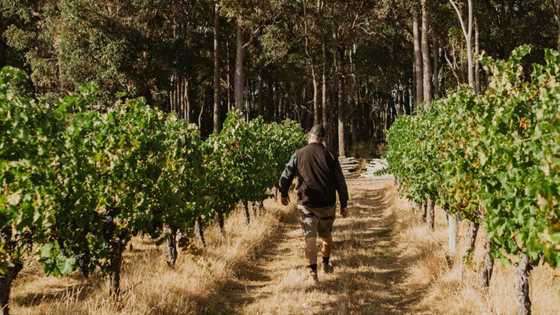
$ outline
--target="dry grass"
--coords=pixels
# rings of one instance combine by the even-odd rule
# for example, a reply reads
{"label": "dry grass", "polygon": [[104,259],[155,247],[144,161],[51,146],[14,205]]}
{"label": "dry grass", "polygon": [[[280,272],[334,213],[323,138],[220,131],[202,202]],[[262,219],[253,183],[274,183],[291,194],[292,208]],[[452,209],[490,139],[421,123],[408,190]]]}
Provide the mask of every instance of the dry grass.
{"label": "dry grass", "polygon": [[320,284],[315,285],[308,277],[303,256],[303,238],[296,222],[288,225],[282,241],[270,253],[275,260],[264,260],[254,266],[240,282],[247,291],[244,295],[242,305],[238,311],[242,314],[397,314],[422,312],[414,306],[425,287],[401,285],[407,277],[407,270],[414,261],[411,257],[402,255],[402,249],[395,240],[397,223],[393,210],[394,198],[394,187],[388,182],[374,183],[356,180],[351,183],[352,200],[350,207],[351,216],[345,219],[339,218],[335,221],[334,234],[335,247],[332,258],[335,269],[335,274],[319,273]]}
{"label": "dry grass", "polygon": [[[514,286],[515,272],[513,266],[505,266],[499,262],[495,262],[495,268],[489,289],[485,289],[480,286],[478,269],[481,269],[482,255],[481,241],[477,242],[472,266],[462,267],[459,260],[453,261],[453,266],[449,266],[445,257],[447,244],[446,221],[443,211],[437,211],[436,228],[434,232],[430,232],[416,219],[420,214],[413,216],[412,207],[406,201],[400,200],[398,213],[401,220],[400,234],[399,238],[404,242],[409,242],[408,252],[418,252],[418,260],[410,270],[410,278],[406,281],[415,282],[429,282],[429,289],[418,305],[420,308],[429,309],[431,314],[516,314],[515,290]],[[530,285],[533,314],[560,314],[560,283],[554,279],[554,270],[547,266],[537,266],[531,274]],[[461,222],[459,235],[466,235],[467,226],[465,222]],[[463,252],[464,239],[459,244],[459,253]],[[479,234],[478,241],[483,236]]]}
{"label": "dry grass", "polygon": [[133,250],[128,250],[125,254],[125,265],[122,279],[123,296],[121,304],[115,305],[108,297],[108,285],[105,279],[95,278],[85,281],[76,278],[56,278],[43,276],[35,263],[28,265],[22,275],[16,282],[13,292],[11,307],[13,314],[169,314],[215,314],[221,312],[216,303],[220,298],[220,291],[247,262],[251,261],[268,242],[271,236],[278,232],[278,221],[287,213],[270,200],[264,203],[269,210],[267,214],[254,220],[250,226],[245,225],[243,215],[239,211],[226,220],[226,236],[225,240],[215,227],[206,231],[209,246],[204,249],[180,253],[175,269],[168,267],[165,262],[164,246],[158,247],[150,241],[135,239],[133,243]]}
{"label": "dry grass", "polygon": [[[303,252],[303,239],[295,209],[283,210],[270,200],[265,203],[270,212],[246,227],[242,213],[235,214],[226,221],[227,236],[224,240],[215,227],[207,231],[209,247],[181,253],[175,269],[168,268],[164,261],[164,248],[158,248],[150,241],[134,239],[133,250],[127,250],[123,279],[123,302],[116,306],[108,297],[108,287],[104,278],[94,278],[85,282],[77,277],[60,279],[42,276],[36,263],[28,265],[15,286],[12,309],[16,314],[263,314],[515,314],[513,269],[497,264],[490,290],[479,288],[476,264],[462,270],[457,260],[451,267],[446,258],[446,223],[442,211],[437,211],[436,230],[432,233],[418,220],[420,213],[415,214],[409,203],[397,197],[392,180],[373,181],[357,179],[350,182],[351,198],[349,218],[336,220],[334,231],[335,246],[332,259],[335,269],[335,274],[319,273],[320,283],[315,285],[308,277]],[[559,314],[560,298],[560,285],[553,277],[553,269],[540,265],[532,272],[531,287],[534,314]],[[474,262],[480,261],[481,249],[476,248]],[[466,229],[463,223],[460,227],[462,236]]]}

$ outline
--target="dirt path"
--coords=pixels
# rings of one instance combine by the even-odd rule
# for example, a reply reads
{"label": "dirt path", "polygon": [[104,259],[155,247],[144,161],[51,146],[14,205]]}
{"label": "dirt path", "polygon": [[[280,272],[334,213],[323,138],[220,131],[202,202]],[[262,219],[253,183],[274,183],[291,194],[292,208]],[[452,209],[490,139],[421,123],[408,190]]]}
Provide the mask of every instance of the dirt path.
{"label": "dirt path", "polygon": [[280,229],[268,246],[253,262],[249,263],[240,270],[237,279],[228,282],[222,292],[220,306],[214,309],[222,309],[224,314],[397,314],[422,312],[413,308],[420,298],[423,288],[412,288],[406,285],[407,270],[414,262],[414,257],[406,257],[402,255],[394,237],[394,230],[396,222],[393,210],[395,195],[394,187],[391,180],[375,181],[355,181],[349,182],[352,200],[349,206],[351,217],[346,219],[338,218],[334,229],[335,250],[332,258],[336,273],[328,275],[319,272],[320,283],[315,285],[306,277],[302,237],[296,215],[286,218]]}

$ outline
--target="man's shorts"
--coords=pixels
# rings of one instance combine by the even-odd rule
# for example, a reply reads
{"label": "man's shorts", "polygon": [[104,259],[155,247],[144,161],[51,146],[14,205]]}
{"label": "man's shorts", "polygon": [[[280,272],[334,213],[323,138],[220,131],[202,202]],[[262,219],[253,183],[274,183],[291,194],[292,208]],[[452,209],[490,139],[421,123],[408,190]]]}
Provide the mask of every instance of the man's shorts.
{"label": "man's shorts", "polygon": [[331,236],[332,232],[333,225],[335,218],[335,207],[319,208],[312,208],[306,207],[302,205],[298,205],[298,209],[300,213],[301,219],[301,223],[303,231],[305,238],[318,236],[322,238],[327,238]]}

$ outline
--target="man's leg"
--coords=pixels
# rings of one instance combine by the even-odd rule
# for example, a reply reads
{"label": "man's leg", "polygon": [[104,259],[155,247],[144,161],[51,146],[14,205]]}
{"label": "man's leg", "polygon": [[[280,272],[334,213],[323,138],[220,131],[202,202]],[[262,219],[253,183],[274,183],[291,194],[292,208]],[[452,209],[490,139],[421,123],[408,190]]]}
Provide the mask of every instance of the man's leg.
{"label": "man's leg", "polygon": [[306,237],[305,240],[305,254],[308,264],[310,267],[318,265],[317,264],[317,254],[316,237]]}
{"label": "man's leg", "polygon": [[305,256],[312,276],[315,281],[318,281],[317,274],[317,246],[316,241],[318,233],[318,218],[304,208],[300,208],[301,212],[301,223],[304,235],[305,241]]}
{"label": "man's leg", "polygon": [[334,222],[334,215],[333,217],[321,218],[319,223],[318,230],[318,234],[321,240],[321,251],[323,263],[323,268],[326,273],[330,273],[333,272],[333,268],[331,264],[330,265],[330,260],[333,244],[332,234],[332,230]]}

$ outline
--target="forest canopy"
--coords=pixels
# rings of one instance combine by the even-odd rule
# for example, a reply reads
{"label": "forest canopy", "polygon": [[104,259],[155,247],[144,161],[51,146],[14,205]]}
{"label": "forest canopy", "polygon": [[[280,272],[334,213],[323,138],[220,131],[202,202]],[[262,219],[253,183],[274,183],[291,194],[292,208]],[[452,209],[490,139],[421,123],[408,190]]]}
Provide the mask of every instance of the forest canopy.
{"label": "forest canopy", "polygon": [[535,47],[531,62],[543,60],[543,48],[556,48],[559,44],[560,6],[557,0],[509,0],[505,1],[449,0],[363,0],[359,1],[307,0],[182,1],[178,0],[0,0],[0,66],[9,65],[25,69],[30,74],[35,92],[47,98],[56,98],[75,91],[83,84],[94,82],[102,89],[97,106],[102,111],[122,97],[144,97],[148,103],[199,125],[203,135],[219,130],[227,112],[236,106],[248,117],[263,116],[267,122],[291,117],[307,129],[314,123],[322,123],[329,130],[329,147],[342,156],[364,144],[371,148],[385,141],[386,130],[398,115],[412,112],[421,104],[426,104],[463,84],[482,90],[487,79],[478,62],[482,53],[497,58],[505,58],[520,44],[530,44]]}

